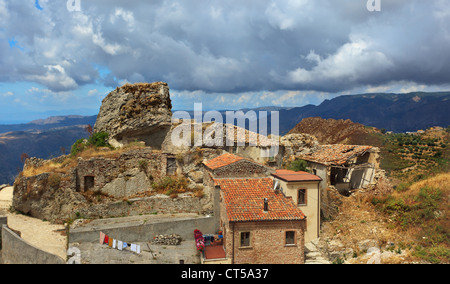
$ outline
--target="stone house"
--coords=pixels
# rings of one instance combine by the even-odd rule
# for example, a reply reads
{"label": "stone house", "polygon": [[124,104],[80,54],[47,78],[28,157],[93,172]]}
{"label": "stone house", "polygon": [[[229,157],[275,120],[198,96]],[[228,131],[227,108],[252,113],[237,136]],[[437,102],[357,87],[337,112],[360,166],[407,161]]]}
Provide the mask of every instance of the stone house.
{"label": "stone house", "polygon": [[298,157],[308,162],[308,166],[314,174],[322,178],[320,185],[322,191],[330,186],[334,186],[337,190],[343,194],[348,194],[353,189],[363,188],[373,184],[376,171],[379,169],[379,149],[371,146],[361,146],[336,144],[334,145],[320,145],[317,150],[310,154]]}
{"label": "stone house", "polygon": [[281,192],[273,191],[273,180],[269,178],[247,178],[237,179],[215,179],[216,190],[220,196],[220,227],[223,232],[223,244],[226,256],[234,264],[304,264],[304,235],[306,223],[306,218],[302,211],[294,204],[290,198],[286,198]]}
{"label": "stone house", "polygon": [[320,177],[306,172],[296,172],[288,170],[278,170],[273,175],[275,183],[274,188],[282,192],[286,196],[291,198],[296,206],[307,216],[305,232],[305,242],[309,242],[318,238],[320,231],[320,190],[319,185],[322,180]]}
{"label": "stone house", "polygon": [[295,205],[292,198],[288,198],[280,191],[274,190],[274,181],[271,175],[275,173],[274,169],[236,155],[226,153],[204,163],[204,185],[212,189],[217,229],[223,231],[223,245],[228,262],[234,264],[250,263],[257,264],[287,263],[292,264],[304,263],[304,239],[306,224],[306,218],[301,209]]}
{"label": "stone house", "polygon": [[241,178],[268,177],[276,171],[274,169],[245,158],[230,153],[226,153],[222,155],[210,160],[204,162],[204,186],[214,187],[214,183],[213,179],[224,178]]}

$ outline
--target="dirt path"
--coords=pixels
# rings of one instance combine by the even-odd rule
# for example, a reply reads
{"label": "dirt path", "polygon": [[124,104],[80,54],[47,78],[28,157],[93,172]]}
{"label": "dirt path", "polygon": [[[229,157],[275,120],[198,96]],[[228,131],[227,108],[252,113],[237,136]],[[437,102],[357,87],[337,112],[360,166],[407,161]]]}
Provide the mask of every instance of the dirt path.
{"label": "dirt path", "polygon": [[13,214],[7,214],[8,220],[8,227],[21,232],[21,237],[30,244],[49,253],[54,254],[66,259],[66,255],[67,237],[62,235],[60,231],[64,231],[65,227],[61,225],[53,225],[48,222],[22,215]]}
{"label": "dirt path", "polygon": [[59,256],[66,260],[67,237],[62,235],[61,233],[66,228],[62,225],[54,225],[48,222],[18,214],[10,213],[8,210],[12,204],[13,193],[13,189],[11,186],[0,191],[0,206],[4,206],[0,210],[5,212],[8,219],[8,227],[21,232],[21,237],[30,244],[42,250]]}

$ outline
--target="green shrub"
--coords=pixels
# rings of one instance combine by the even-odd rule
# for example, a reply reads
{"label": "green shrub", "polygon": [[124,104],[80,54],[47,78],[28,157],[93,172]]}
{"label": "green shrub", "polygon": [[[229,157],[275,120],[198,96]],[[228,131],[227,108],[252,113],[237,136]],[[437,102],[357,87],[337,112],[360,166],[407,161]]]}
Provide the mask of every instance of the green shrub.
{"label": "green shrub", "polygon": [[80,139],[76,141],[71,148],[71,154],[72,156],[76,156],[77,154],[81,152],[86,148],[88,144],[86,139]]}
{"label": "green shrub", "polygon": [[80,139],[76,141],[73,145],[71,149],[71,156],[75,156],[84,151],[86,148],[91,147],[105,147],[112,148],[112,147],[108,142],[109,134],[105,132],[100,132],[92,134],[89,138],[90,139]]}
{"label": "green shrub", "polygon": [[307,169],[307,162],[303,160],[296,160],[292,162],[291,163],[288,167],[288,170],[297,171],[306,171]]}
{"label": "green shrub", "polygon": [[111,147],[109,143],[108,142],[109,134],[105,132],[97,132],[99,133],[94,133],[88,140],[88,144],[91,145],[95,147]]}

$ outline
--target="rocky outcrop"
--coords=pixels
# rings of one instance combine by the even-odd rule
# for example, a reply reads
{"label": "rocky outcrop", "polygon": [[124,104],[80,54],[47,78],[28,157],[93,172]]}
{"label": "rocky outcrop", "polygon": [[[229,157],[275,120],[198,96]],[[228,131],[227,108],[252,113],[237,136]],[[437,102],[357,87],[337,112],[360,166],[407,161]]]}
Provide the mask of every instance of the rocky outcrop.
{"label": "rocky outcrop", "polygon": [[161,82],[151,83],[127,84],[118,88],[109,94],[103,101],[94,129],[95,132],[107,132],[109,135],[109,143],[115,147],[121,147],[128,143],[136,141],[144,141],[146,145],[155,149],[161,149],[161,145],[165,138],[171,127],[172,107],[168,84]]}

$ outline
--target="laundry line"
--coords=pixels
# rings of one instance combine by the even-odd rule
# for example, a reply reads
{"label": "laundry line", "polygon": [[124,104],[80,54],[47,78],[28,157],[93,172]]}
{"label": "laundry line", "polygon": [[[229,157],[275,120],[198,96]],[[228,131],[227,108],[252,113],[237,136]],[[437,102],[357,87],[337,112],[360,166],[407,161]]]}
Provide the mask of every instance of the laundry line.
{"label": "laundry line", "polygon": [[139,254],[141,253],[141,249],[140,245],[139,245],[132,243],[125,242],[121,240],[115,239],[109,236],[102,232],[100,232],[100,238],[99,240],[101,245],[107,245],[111,248],[120,250],[121,251],[125,250],[128,248],[133,252]]}

